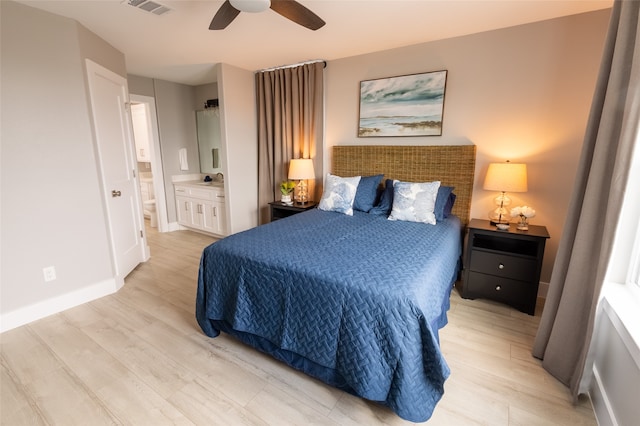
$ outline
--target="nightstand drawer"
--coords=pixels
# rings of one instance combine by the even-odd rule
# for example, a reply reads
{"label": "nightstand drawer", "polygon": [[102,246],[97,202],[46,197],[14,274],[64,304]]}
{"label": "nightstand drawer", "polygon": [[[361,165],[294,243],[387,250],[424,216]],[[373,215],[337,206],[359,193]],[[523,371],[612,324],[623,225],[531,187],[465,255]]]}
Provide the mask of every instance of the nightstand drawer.
{"label": "nightstand drawer", "polygon": [[466,299],[484,298],[496,300],[510,305],[534,316],[543,257],[546,239],[550,237],[544,226],[529,225],[529,231],[519,231],[513,226],[504,231],[498,229],[487,220],[473,219],[469,222],[465,245],[463,279],[461,285],[461,296]]}
{"label": "nightstand drawer", "polygon": [[531,299],[531,293],[534,288],[530,283],[498,277],[475,272],[469,272],[469,281],[464,285],[469,287],[466,290],[471,298],[487,298],[493,300],[510,304],[521,309],[529,304]]}
{"label": "nightstand drawer", "polygon": [[501,254],[493,252],[487,252],[479,250],[474,250],[470,260],[469,270],[506,278],[521,280],[530,280],[536,276],[538,267],[536,259],[530,258],[519,257]]}

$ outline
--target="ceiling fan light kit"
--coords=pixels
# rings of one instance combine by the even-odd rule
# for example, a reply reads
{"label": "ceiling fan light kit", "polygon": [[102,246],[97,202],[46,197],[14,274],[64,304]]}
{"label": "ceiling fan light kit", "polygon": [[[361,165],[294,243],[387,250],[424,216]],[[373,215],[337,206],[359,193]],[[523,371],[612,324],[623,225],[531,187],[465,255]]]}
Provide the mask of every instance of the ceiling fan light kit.
{"label": "ceiling fan light kit", "polygon": [[255,13],[262,12],[270,8],[271,4],[271,0],[229,0],[232,6],[242,12]]}
{"label": "ceiling fan light kit", "polygon": [[312,30],[316,30],[325,25],[325,22],[313,12],[295,0],[225,0],[213,18],[209,27],[210,30],[221,30],[225,28],[237,17],[240,12],[245,12],[256,13],[264,11],[269,8],[284,17],[300,25]]}

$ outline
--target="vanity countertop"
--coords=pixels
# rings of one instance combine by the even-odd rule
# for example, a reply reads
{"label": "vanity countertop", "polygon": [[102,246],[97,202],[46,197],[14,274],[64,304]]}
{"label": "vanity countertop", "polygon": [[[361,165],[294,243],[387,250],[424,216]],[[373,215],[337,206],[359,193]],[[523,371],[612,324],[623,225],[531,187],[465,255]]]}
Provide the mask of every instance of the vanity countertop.
{"label": "vanity countertop", "polygon": [[195,187],[210,187],[223,188],[224,186],[224,182],[215,181],[207,182],[201,181],[195,180],[197,181],[185,181],[173,182],[174,185],[179,185]]}

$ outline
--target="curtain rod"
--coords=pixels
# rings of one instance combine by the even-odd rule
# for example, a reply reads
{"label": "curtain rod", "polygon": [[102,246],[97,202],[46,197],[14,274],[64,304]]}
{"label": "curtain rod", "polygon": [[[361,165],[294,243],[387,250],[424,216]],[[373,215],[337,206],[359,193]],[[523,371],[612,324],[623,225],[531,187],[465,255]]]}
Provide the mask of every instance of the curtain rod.
{"label": "curtain rod", "polygon": [[266,72],[275,70],[295,67],[307,64],[313,64],[311,63],[321,62],[324,64],[324,68],[326,68],[327,64],[326,60],[308,60],[310,61],[306,61],[294,64],[278,66],[277,67],[267,68],[256,71],[256,73],[261,72]]}

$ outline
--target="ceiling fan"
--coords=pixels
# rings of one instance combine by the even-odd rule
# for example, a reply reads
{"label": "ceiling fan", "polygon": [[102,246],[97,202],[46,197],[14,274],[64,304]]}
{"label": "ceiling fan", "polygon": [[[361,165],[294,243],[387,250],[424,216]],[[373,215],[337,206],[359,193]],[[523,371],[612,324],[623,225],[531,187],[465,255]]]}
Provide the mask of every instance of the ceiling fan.
{"label": "ceiling fan", "polygon": [[209,27],[210,30],[221,30],[227,27],[237,16],[241,11],[246,12],[255,13],[264,11],[270,8],[277,13],[298,24],[312,30],[316,30],[325,25],[325,22],[313,12],[301,4],[294,0],[225,0],[225,1],[215,15]]}

